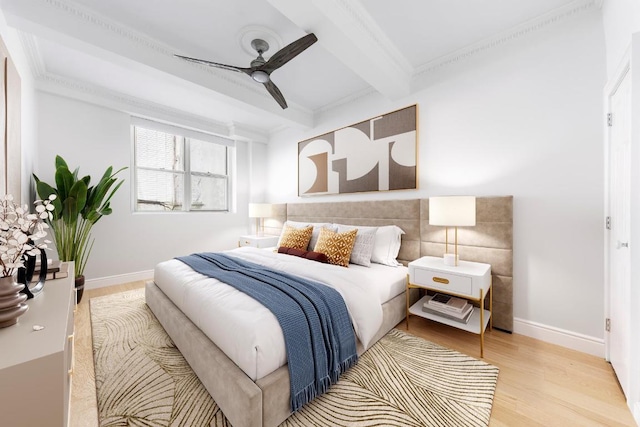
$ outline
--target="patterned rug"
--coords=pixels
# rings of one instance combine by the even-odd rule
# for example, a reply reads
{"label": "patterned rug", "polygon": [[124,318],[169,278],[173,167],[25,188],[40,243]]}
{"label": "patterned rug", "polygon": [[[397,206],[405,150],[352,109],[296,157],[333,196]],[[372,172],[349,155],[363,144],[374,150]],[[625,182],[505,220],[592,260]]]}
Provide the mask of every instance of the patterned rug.
{"label": "patterned rug", "polygon": [[[356,366],[345,373],[331,389],[285,421],[283,426],[488,426],[498,374],[498,368],[481,361],[394,329],[364,354]],[[102,426],[231,426],[144,302],[144,289],[90,299],[90,303],[99,418]]]}

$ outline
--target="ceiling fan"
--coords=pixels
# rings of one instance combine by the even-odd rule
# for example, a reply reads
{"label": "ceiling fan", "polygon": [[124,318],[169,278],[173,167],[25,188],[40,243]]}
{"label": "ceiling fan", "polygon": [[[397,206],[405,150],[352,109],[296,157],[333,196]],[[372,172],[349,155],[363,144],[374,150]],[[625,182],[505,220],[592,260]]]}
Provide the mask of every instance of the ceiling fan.
{"label": "ceiling fan", "polygon": [[173,55],[188,61],[228,70],[247,74],[255,81],[264,85],[267,90],[284,110],[288,107],[285,99],[281,92],[274,83],[270,80],[270,74],[288,62],[301,53],[317,41],[317,38],[312,32],[286,46],[274,54],[269,60],[265,60],[262,55],[269,49],[269,44],[265,41],[261,39],[253,39],[250,46],[258,52],[258,57],[251,62],[249,68],[238,67],[179,55]]}

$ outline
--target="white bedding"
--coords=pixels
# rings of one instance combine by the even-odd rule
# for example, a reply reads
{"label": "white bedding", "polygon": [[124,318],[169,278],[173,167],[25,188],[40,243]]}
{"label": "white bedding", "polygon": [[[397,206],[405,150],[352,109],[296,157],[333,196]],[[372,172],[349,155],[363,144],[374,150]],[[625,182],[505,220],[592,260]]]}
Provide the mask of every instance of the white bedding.
{"label": "white bedding", "polygon": [[[276,318],[269,310],[249,296],[222,282],[199,274],[179,260],[168,260],[157,265],[154,274],[155,283],[191,321],[203,331],[210,339],[254,381],[265,376],[286,364],[286,354],[283,334]],[[391,267],[373,264],[370,268],[350,264],[349,268],[315,262],[297,257],[249,247],[243,247],[226,252],[227,254],[327,284],[337,290],[345,300],[358,338],[365,348],[370,347],[372,339],[382,324],[382,304],[403,291],[407,272],[406,267]]]}

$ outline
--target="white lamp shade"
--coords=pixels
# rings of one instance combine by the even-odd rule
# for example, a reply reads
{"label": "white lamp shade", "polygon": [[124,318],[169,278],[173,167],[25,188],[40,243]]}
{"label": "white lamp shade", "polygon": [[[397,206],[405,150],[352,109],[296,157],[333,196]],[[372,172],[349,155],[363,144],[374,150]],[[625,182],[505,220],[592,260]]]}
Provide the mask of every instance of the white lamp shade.
{"label": "white lamp shade", "polygon": [[437,226],[476,226],[476,196],[444,196],[442,197],[429,197],[429,224]]}
{"label": "white lamp shade", "polygon": [[272,205],[265,203],[249,203],[249,218],[268,218],[272,216]]}

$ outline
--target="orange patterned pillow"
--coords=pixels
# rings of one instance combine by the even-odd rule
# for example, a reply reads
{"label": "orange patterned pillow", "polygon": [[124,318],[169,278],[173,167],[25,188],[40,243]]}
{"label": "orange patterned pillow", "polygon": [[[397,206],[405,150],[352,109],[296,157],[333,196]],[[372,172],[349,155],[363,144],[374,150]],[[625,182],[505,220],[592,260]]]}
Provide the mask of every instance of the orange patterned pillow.
{"label": "orange patterned pillow", "polygon": [[357,233],[357,228],[344,233],[339,233],[322,227],[318,240],[313,251],[323,253],[327,256],[329,263],[346,267],[348,267],[350,257],[355,241]]}
{"label": "orange patterned pillow", "polygon": [[296,228],[289,226],[287,226],[284,231],[280,240],[279,247],[284,247],[298,249],[302,250],[306,250],[312,235],[313,229],[313,225],[305,228]]}

